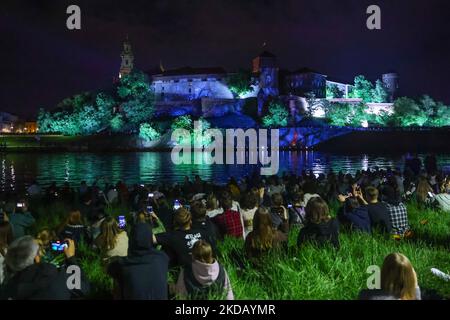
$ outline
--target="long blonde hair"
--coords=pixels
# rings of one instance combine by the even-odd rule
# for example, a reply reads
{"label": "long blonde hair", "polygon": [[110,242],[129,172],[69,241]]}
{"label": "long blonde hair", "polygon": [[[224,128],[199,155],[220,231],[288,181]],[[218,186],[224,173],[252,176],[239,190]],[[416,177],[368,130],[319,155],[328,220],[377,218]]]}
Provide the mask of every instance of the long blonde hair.
{"label": "long blonde hair", "polygon": [[275,236],[275,232],[273,228],[271,216],[267,209],[263,207],[259,207],[255,213],[253,221],[253,230],[252,232],[253,236],[251,239],[251,248],[264,251],[271,249],[273,245],[273,240]]}
{"label": "long blonde hair", "polygon": [[385,257],[381,272],[381,289],[385,292],[403,300],[416,300],[417,275],[411,263],[407,257],[400,253],[392,253]]}
{"label": "long blonde hair", "polygon": [[117,243],[117,237],[122,231],[118,226],[117,221],[112,217],[105,218],[100,227],[101,231],[100,235],[95,239],[95,243],[97,247],[104,251],[113,250]]}

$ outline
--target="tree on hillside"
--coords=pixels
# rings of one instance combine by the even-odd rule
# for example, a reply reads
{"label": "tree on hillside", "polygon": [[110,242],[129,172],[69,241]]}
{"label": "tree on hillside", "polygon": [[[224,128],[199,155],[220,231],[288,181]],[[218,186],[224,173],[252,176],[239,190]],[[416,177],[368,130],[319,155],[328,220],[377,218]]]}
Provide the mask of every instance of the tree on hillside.
{"label": "tree on hillside", "polygon": [[338,126],[345,126],[349,124],[350,122],[351,107],[349,104],[345,103],[331,103],[325,110],[325,117],[327,118],[331,125]]}
{"label": "tree on hillside", "polygon": [[427,115],[418,103],[412,99],[406,97],[402,97],[395,100],[394,105],[394,113],[393,118],[395,125],[400,126],[422,126],[427,120]]}
{"label": "tree on hillside", "polygon": [[272,101],[269,105],[268,115],[264,116],[262,120],[265,127],[283,127],[287,126],[289,113],[288,112],[288,111],[282,103]]}
{"label": "tree on hillside", "polygon": [[341,91],[337,85],[333,84],[327,84],[326,87],[326,97],[327,99],[342,98],[344,97],[344,92]]}
{"label": "tree on hillside", "polygon": [[117,89],[118,95],[122,100],[121,108],[125,117],[123,120],[126,121],[125,125],[128,129],[137,130],[141,123],[151,120],[154,110],[154,94],[150,89],[150,85],[147,77],[144,73],[137,71],[123,77],[121,79]]}
{"label": "tree on hillside", "polygon": [[135,99],[145,94],[149,89],[149,81],[147,76],[143,72],[139,71],[135,71],[121,78],[119,84],[117,88],[117,93],[120,98],[124,100],[131,99]]}
{"label": "tree on hillside", "polygon": [[252,89],[251,84],[251,76],[249,72],[243,70],[239,70],[238,72],[228,77],[227,82],[229,88],[231,92],[237,96],[241,96],[251,92]]}
{"label": "tree on hillside", "polygon": [[146,141],[152,141],[157,139],[161,136],[160,134],[151,124],[147,123],[142,123],[140,126],[139,133],[139,137],[140,137]]}
{"label": "tree on hillside", "polygon": [[375,86],[375,87],[372,91],[372,102],[380,103],[384,103],[387,102],[389,94],[386,87],[383,82],[379,79],[377,79]]}
{"label": "tree on hillside", "polygon": [[109,127],[111,121],[114,115],[113,113],[116,102],[113,98],[107,94],[103,93],[99,93],[96,97],[96,105],[97,107],[100,120],[100,125],[102,128]]}
{"label": "tree on hillside", "polygon": [[365,102],[371,102],[372,98],[372,96],[373,84],[362,75],[359,75],[355,77],[354,81],[354,85],[353,89],[351,93],[351,97],[356,98],[360,98]]}

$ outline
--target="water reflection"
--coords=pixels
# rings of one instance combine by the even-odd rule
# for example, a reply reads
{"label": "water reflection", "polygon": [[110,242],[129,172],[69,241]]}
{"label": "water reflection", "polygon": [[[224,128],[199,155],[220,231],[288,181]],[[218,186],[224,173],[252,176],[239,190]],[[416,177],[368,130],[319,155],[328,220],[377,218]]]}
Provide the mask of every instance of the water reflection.
{"label": "water reflection", "polygon": [[[221,183],[226,182],[229,176],[240,177],[255,170],[259,172],[261,161],[257,152],[248,151],[243,154],[246,163],[257,161],[257,165],[246,164],[242,165],[234,164],[230,165],[210,164],[214,157],[209,153],[197,154],[202,163],[194,164],[194,154],[191,155],[191,164],[173,164],[169,153],[144,152],[138,153],[120,153],[100,154],[84,153],[80,154],[70,153],[34,154],[1,154],[1,166],[0,189],[4,191],[21,189],[28,185],[35,179],[44,186],[48,185],[54,181],[59,185],[65,182],[76,185],[85,180],[89,183],[96,181],[114,183],[121,180],[131,183],[149,183],[183,181],[184,176],[192,177],[197,174],[204,179]],[[374,156],[365,154],[353,156],[331,154],[309,151],[286,151],[279,153],[279,174],[286,172],[293,172],[299,174],[304,170],[311,171],[315,174],[326,174],[332,170],[336,172],[340,171],[353,173],[358,170],[364,170],[376,167],[382,168],[403,167],[404,156]],[[450,154],[438,155],[438,165],[446,169],[450,170]],[[263,156],[267,156],[266,150]]]}

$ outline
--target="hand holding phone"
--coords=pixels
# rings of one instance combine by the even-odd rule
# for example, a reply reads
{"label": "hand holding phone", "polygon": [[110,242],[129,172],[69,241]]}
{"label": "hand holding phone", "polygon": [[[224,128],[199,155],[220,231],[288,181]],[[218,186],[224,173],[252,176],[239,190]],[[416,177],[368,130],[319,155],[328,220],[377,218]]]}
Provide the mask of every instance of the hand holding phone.
{"label": "hand holding phone", "polygon": [[51,243],[51,247],[52,251],[59,252],[57,253],[62,253],[66,247],[67,249],[69,245],[69,242],[67,241],[62,241],[58,240]]}
{"label": "hand holding phone", "polygon": [[124,229],[126,226],[126,221],[125,216],[121,215],[122,216],[118,216],[118,225],[120,229]]}
{"label": "hand holding phone", "polygon": [[179,210],[177,209],[181,208],[181,204],[179,200],[175,200],[174,203],[173,209],[175,210]]}

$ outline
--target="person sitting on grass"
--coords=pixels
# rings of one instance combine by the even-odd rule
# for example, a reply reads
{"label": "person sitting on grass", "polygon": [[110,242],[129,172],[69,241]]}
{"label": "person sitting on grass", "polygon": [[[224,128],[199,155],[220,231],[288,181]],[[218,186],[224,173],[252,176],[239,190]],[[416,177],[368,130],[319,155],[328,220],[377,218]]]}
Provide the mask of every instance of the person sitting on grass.
{"label": "person sitting on grass", "polygon": [[417,203],[419,207],[420,208],[424,208],[430,204],[430,195],[428,194],[433,194],[433,188],[432,188],[427,180],[426,176],[422,175],[419,178],[419,182],[418,182],[415,194]]}
{"label": "person sitting on grass", "polygon": [[40,254],[39,245],[32,236],[25,236],[15,240],[9,245],[5,260],[9,277],[2,289],[1,295],[1,299],[14,300],[68,300],[74,298],[81,298],[86,296],[90,290],[90,286],[77,262],[75,255],[75,245],[74,241],[70,239],[66,239],[67,247],[65,247],[63,253],[65,257],[67,266],[76,266],[80,272],[80,287],[72,289],[66,284],[74,282],[69,277],[75,273],[68,270],[64,267],[58,269],[56,266],[42,261]]}
{"label": "person sitting on grass", "polygon": [[192,263],[184,267],[179,276],[175,288],[175,293],[181,298],[200,299],[205,300],[211,297],[216,298],[226,298],[226,300],[234,300],[234,297],[229,278],[226,271],[213,256],[213,252],[210,244],[203,240],[199,240],[195,244],[192,251]]}
{"label": "person sitting on grass", "polygon": [[292,194],[292,200],[291,207],[288,206],[289,216],[289,228],[290,228],[295,225],[302,225],[304,224],[305,216],[305,209],[303,205],[304,199],[304,195],[302,190],[298,189],[297,191]]}
{"label": "person sitting on grass", "polygon": [[112,217],[106,217],[103,221],[100,228],[101,232],[94,241],[95,246],[108,258],[118,256],[122,257],[127,256],[128,250],[128,245],[129,239],[126,231],[119,228],[117,220]]}
{"label": "person sitting on grass", "polygon": [[190,265],[192,258],[191,254],[194,243],[200,240],[205,240],[212,245],[214,255],[217,252],[215,239],[203,229],[200,228],[192,229],[192,217],[190,212],[186,208],[182,207],[175,212],[174,223],[175,230],[158,234],[153,237],[155,244],[160,244],[165,252],[167,253],[170,258],[170,266],[180,266]]}
{"label": "person sitting on grass", "polygon": [[252,190],[250,191],[244,196],[243,201],[243,207],[241,208],[241,212],[244,224],[244,237],[246,237],[253,229],[253,219],[256,211],[257,211],[259,204],[259,194],[257,188],[256,190]]}
{"label": "person sitting on grass", "polygon": [[59,235],[59,238],[69,238],[75,241],[76,244],[82,241],[89,243],[90,242],[90,238],[88,233],[87,228],[83,223],[81,214],[79,210],[70,210],[65,222],[59,226],[57,234]]}
{"label": "person sitting on grass", "polygon": [[379,193],[378,189],[372,186],[368,186],[365,190],[367,201],[363,198],[361,198],[364,203],[366,203],[367,209],[369,214],[371,225],[372,230],[376,229],[382,232],[391,233],[392,225],[389,217],[389,213],[385,204],[378,201]]}
{"label": "person sitting on grass", "polygon": [[417,279],[416,273],[411,263],[407,257],[400,253],[392,253],[385,257],[381,271],[381,289],[370,289],[362,290],[359,295],[359,300],[421,300],[421,294]]}
{"label": "person sitting on grass", "polygon": [[398,193],[393,187],[388,185],[389,186],[384,186],[383,191],[384,202],[386,205],[389,215],[392,227],[391,233],[393,234],[395,238],[407,237],[411,237],[412,235],[409,224],[407,210],[406,206],[401,202],[400,197]]}
{"label": "person sitting on grass", "polygon": [[40,252],[41,260],[44,262],[48,262],[52,261],[55,257],[55,253],[51,251],[51,245],[52,241],[57,240],[56,233],[48,228],[44,228],[38,232],[36,236],[36,240],[40,247]]}
{"label": "person sitting on grass", "polygon": [[366,206],[361,206],[359,202],[357,197],[351,196],[347,196],[339,195],[338,200],[343,204],[339,210],[338,215],[338,219],[341,225],[349,225],[353,229],[369,233],[371,232],[371,224],[369,214]]}
{"label": "person sitting on grass", "polygon": [[33,216],[28,210],[28,206],[25,200],[21,200],[16,203],[9,202],[6,206],[5,210],[8,214],[9,221],[13,230],[13,234],[16,239],[22,237],[27,234],[27,229],[34,225],[36,220]]}
{"label": "person sitting on grass", "polygon": [[108,274],[113,278],[115,283],[114,294],[114,299],[137,300],[168,300],[167,278],[169,258],[165,253],[153,248],[152,241],[153,236],[150,224],[143,222],[137,222],[131,230],[127,257],[119,257],[111,262],[107,268]]}
{"label": "person sitting on grass", "polygon": [[272,206],[270,207],[270,211],[274,228],[281,231],[285,233],[289,233],[289,214],[287,208],[283,204],[283,196],[279,193],[275,193],[271,195]]}
{"label": "person sitting on grass", "polygon": [[9,244],[13,241],[13,237],[12,228],[9,222],[7,221],[4,221],[0,222],[0,285],[3,283],[5,274],[4,269],[4,262],[7,251]]}
{"label": "person sitting on grass", "polygon": [[220,231],[223,236],[228,235],[237,238],[243,238],[244,233],[244,229],[243,225],[242,218],[237,208],[233,207],[233,201],[230,194],[228,192],[224,192],[220,200],[220,204],[224,212],[218,215],[213,218],[213,222],[217,225]]}
{"label": "person sitting on grass", "polygon": [[204,204],[200,201],[192,201],[190,209],[192,216],[192,229],[203,229],[207,233],[209,238],[212,238],[216,240],[221,236],[217,227],[206,214],[206,208]]}
{"label": "person sitting on grass", "polygon": [[265,207],[259,207],[254,216],[253,221],[253,230],[248,235],[245,240],[245,251],[248,258],[255,259],[259,259],[273,249],[279,249],[287,245],[287,241],[288,239],[287,234],[273,228],[272,216]]}
{"label": "person sitting on grass", "polygon": [[329,243],[336,248],[340,248],[339,237],[339,225],[338,221],[330,216],[329,208],[326,202],[321,197],[314,197],[309,200],[305,210],[305,226],[300,230],[297,241],[297,245],[300,247],[307,241],[314,242],[319,245],[323,245]]}

